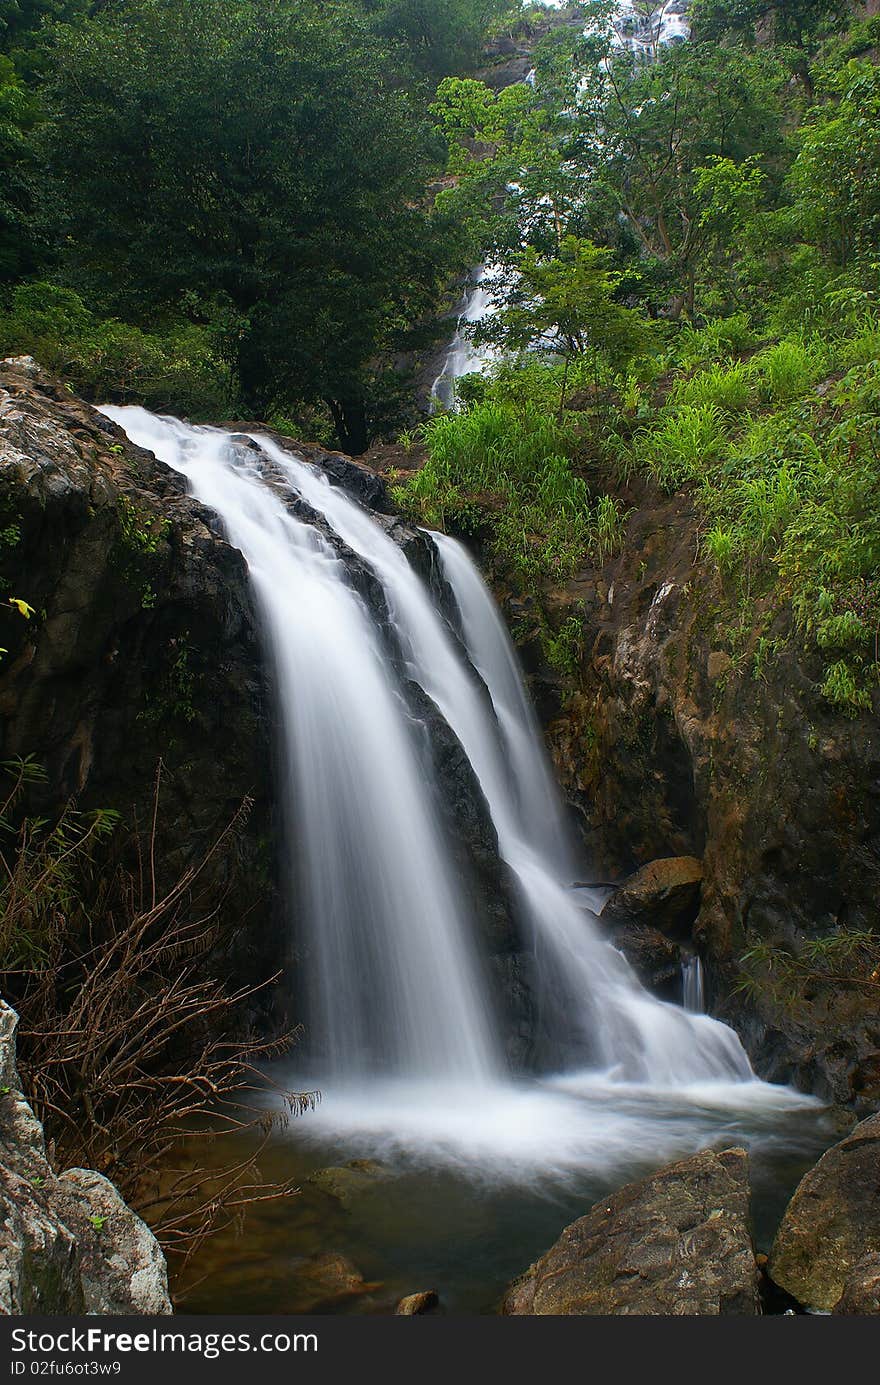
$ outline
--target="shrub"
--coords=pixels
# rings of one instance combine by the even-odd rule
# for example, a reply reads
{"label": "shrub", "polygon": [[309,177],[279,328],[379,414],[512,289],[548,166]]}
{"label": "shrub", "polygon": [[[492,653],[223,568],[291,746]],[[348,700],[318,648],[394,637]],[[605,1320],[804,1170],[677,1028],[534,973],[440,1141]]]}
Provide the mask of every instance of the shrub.
{"label": "shrub", "polygon": [[760,352],[753,360],[752,365],[758,377],[760,396],[772,404],[784,404],[805,395],[821,377],[824,369],[823,355],[815,348],[794,339],[786,339]]}
{"label": "shrub", "polygon": [[674,388],[670,402],[676,405],[714,405],[726,413],[736,414],[746,409],[750,402],[753,386],[752,373],[744,363],[730,362],[726,364],[717,363],[687,379],[679,381]]}
{"label": "shrub", "polygon": [[755,348],[758,340],[747,313],[739,312],[725,318],[712,319],[699,329],[687,324],[682,327],[674,348],[676,358],[684,368],[689,369],[707,365],[721,358],[743,354]]}
{"label": "shrub", "polygon": [[[163,888],[155,870],[155,832],[160,806],[157,776],[150,836],[133,846],[140,868],[134,876],[109,855],[107,841],[117,821],[114,813],[79,814],[71,803],[53,823],[27,816],[13,823],[25,785],[41,775],[31,761],[4,765],[11,783],[0,809],[0,976],[3,992],[21,1013],[19,1059],[24,1084],[62,1165],[85,1165],[107,1173],[130,1203],[151,1221],[164,1248],[189,1255],[211,1231],[229,1222],[246,1202],[291,1194],[292,1183],[258,1185],[254,1156],[211,1174],[210,1192],[204,1192],[205,1172],[197,1165],[156,1201],[156,1187],[171,1149],[195,1128],[239,1131],[266,1125],[262,1112],[249,1119],[242,1100],[255,1083],[255,1063],[288,1047],[290,1034],[269,1043],[250,1036],[238,1015],[262,986],[228,988],[213,978],[209,957],[220,941],[223,887],[214,883],[227,872],[207,869],[233,850],[236,834],[250,807],[247,801],[198,863]],[[289,1093],[289,1109],[298,1109],[311,1098]]]}
{"label": "shrub", "polygon": [[0,314],[0,354],[29,354],[70,382],[78,392],[95,401],[139,402],[152,409],[201,419],[222,418],[233,409],[235,393],[231,372],[221,359],[207,327],[177,322],[161,331],[147,332],[136,326],[94,316],[75,292],[49,283],[33,282],[17,286],[8,311]]}
{"label": "shrub", "polygon": [[653,476],[664,489],[672,491],[688,482],[700,479],[718,459],[727,441],[726,425],[721,409],[714,403],[684,405],[675,412],[666,415],[655,428],[642,431],[636,438],[636,449]]}

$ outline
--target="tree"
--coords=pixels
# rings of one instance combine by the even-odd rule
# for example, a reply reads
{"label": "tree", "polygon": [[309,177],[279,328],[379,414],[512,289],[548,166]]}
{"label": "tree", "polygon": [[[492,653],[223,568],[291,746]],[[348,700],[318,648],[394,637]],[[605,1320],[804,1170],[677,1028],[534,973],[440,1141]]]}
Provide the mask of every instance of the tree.
{"label": "tree", "polygon": [[769,166],[783,156],[779,94],[783,73],[772,57],[703,46],[685,45],[662,55],[658,62],[634,74],[629,64],[622,60],[609,67],[610,95],[606,111],[608,159],[602,178],[644,253],[664,269],[663,279],[674,292],[665,309],[674,317],[694,313],[696,271],[704,240],[703,207],[694,182],[694,171],[720,158],[737,164],[756,157]]}
{"label": "tree", "polygon": [[622,277],[611,269],[611,251],[571,235],[563,237],[555,255],[544,257],[532,246],[527,247],[513,260],[514,276],[498,287],[498,313],[486,321],[479,335],[508,351],[542,348],[565,361],[559,412],[564,408],[569,363],[574,356],[588,354],[606,358],[614,368],[620,368],[646,343],[647,325],[639,313],[614,301]]}
{"label": "tree", "polygon": [[367,0],[366,9],[374,13],[377,31],[384,37],[405,47],[416,70],[437,81],[441,76],[463,72],[477,65],[489,25],[495,20],[520,8],[513,0]]}
{"label": "tree", "polygon": [[33,136],[38,117],[36,102],[17,76],[10,60],[0,54],[0,284],[14,279],[32,268],[34,254],[31,224],[33,213],[32,183],[36,162]]}
{"label": "tree", "polygon": [[147,326],[162,312],[218,323],[249,410],[257,415],[321,399],[333,415],[341,445],[362,452],[369,439],[368,395],[378,361],[399,345],[404,327],[424,313],[448,269],[448,236],[424,206],[423,186],[435,155],[433,138],[409,95],[389,78],[387,57],[363,19],[348,4],[290,0],[270,7],[252,0],[144,0],[135,7],[123,6],[59,34],[54,77],[45,94],[51,115],[46,151],[54,182],[55,220],[70,282],[101,296],[103,309]]}

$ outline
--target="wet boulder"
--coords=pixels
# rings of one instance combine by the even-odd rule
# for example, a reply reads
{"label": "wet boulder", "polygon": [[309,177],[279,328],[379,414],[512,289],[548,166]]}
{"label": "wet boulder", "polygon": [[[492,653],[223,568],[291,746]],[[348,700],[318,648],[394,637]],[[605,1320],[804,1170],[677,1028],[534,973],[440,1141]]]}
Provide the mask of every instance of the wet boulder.
{"label": "wet boulder", "polygon": [[395,1310],[395,1315],[407,1316],[426,1315],[435,1312],[439,1304],[439,1297],[435,1291],[431,1290],[409,1295],[400,1300]]}
{"label": "wet boulder", "polygon": [[844,1296],[852,1302],[869,1290],[865,1281],[867,1256],[880,1256],[880,1114],[861,1122],[845,1139],[830,1149],[803,1178],[789,1204],[775,1240],[769,1262],[769,1273],[774,1282],[806,1308],[823,1311],[834,1310]]}
{"label": "wet boulder", "polygon": [[609,898],[602,911],[602,923],[638,925],[654,928],[673,938],[685,938],[689,936],[699,911],[703,870],[701,862],[695,857],[685,856],[655,860],[642,867],[624,881]]}
{"label": "wet boulder", "polygon": [[749,1168],[747,1152],[739,1148],[719,1153],[704,1151],[629,1185],[596,1204],[587,1215],[566,1228],[553,1248],[508,1289],[501,1312],[512,1315],[754,1315],[760,1313],[759,1274],[749,1228]]}
{"label": "wet boulder", "polygon": [[682,962],[681,949],[657,928],[628,923],[617,925],[612,931],[610,937],[613,944],[624,955],[643,985],[652,992],[670,1000],[678,1000],[681,989],[681,974]]}
{"label": "wet boulder", "polygon": [[846,1280],[843,1293],[833,1310],[835,1315],[880,1315],[880,1255],[870,1255],[861,1260],[852,1270]]}

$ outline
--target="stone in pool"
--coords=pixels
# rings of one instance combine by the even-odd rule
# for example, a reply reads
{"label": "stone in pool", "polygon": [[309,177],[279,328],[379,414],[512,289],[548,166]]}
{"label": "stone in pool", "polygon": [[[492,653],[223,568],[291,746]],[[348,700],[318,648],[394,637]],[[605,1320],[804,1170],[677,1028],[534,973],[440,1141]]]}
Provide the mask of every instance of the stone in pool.
{"label": "stone in pool", "polygon": [[717,1153],[706,1150],[625,1187],[595,1205],[587,1215],[567,1227],[551,1250],[508,1289],[500,1311],[512,1315],[759,1315],[759,1276],[749,1226],[749,1165],[746,1151],[736,1148]]}

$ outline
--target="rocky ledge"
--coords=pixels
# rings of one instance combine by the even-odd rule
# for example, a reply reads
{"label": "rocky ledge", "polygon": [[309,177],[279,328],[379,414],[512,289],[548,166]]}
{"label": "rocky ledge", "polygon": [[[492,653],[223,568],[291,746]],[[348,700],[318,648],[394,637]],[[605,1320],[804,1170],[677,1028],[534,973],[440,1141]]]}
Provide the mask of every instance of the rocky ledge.
{"label": "rocky ledge", "polygon": [[56,1175],[48,1160],[42,1127],[22,1093],[16,1065],[15,1034],[18,1018],[13,1010],[0,1000],[0,1313],[55,1315],[146,1315],[171,1313],[165,1261],[155,1237],[143,1221],[125,1204],[115,1187],[97,1172],[75,1168]]}

